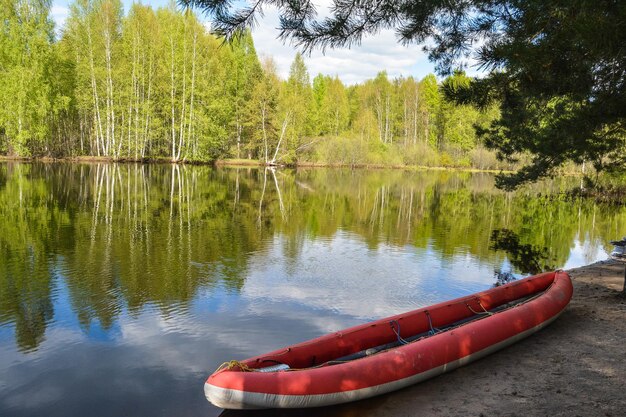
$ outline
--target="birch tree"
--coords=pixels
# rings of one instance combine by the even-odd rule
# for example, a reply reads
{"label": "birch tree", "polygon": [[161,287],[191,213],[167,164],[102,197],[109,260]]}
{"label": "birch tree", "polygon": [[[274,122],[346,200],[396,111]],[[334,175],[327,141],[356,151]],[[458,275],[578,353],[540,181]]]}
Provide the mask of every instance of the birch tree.
{"label": "birch tree", "polygon": [[276,66],[273,60],[268,59],[263,62],[263,72],[259,81],[256,85],[249,100],[247,110],[247,117],[249,129],[252,133],[250,142],[247,149],[253,156],[262,160],[267,164],[272,156],[275,152],[277,141],[275,140],[277,132],[279,129],[277,125],[279,98],[281,83],[277,73]]}
{"label": "birch tree", "polygon": [[121,34],[122,9],[121,2],[116,0],[77,0],[70,8],[70,15],[67,21],[64,36],[71,48],[76,61],[76,92],[79,116],[86,126],[90,126],[89,132],[91,155],[119,157],[119,146],[121,139],[120,129],[115,129],[120,115],[116,112],[121,104],[118,95],[118,84],[115,78],[118,65],[116,51]]}
{"label": "birch tree", "polygon": [[287,137],[287,142],[288,154],[284,158],[290,162],[297,160],[297,155],[301,146],[306,145],[303,141],[306,135],[310,135],[311,130],[311,114],[309,111],[313,104],[313,98],[309,75],[305,64],[301,54],[297,53],[291,65],[288,79],[286,82],[281,101],[283,109],[282,113],[281,134],[280,138]]}
{"label": "birch tree", "polygon": [[123,72],[120,76],[120,82],[122,90],[121,100],[124,124],[121,128],[124,134],[122,139],[125,143],[121,152],[128,158],[139,160],[146,157],[146,150],[151,146],[152,125],[155,115],[154,93],[157,64],[157,46],[161,35],[155,13],[151,7],[135,3],[131,7],[130,12],[123,22],[122,38],[120,47],[121,51]]}
{"label": "birch tree", "polygon": [[48,112],[51,108],[50,83],[47,76],[52,52],[53,24],[49,16],[51,1],[0,0],[0,148],[10,155],[27,156],[43,141],[48,133],[46,118]]}
{"label": "birch tree", "polygon": [[245,117],[247,104],[251,98],[252,93],[261,76],[261,66],[258,59],[250,31],[245,31],[232,41],[230,46],[232,53],[231,73],[227,81],[230,87],[230,92],[232,99],[232,119],[231,123],[233,131],[234,147],[234,153],[237,159],[242,157],[242,149],[249,138],[250,134],[244,131],[246,123]]}

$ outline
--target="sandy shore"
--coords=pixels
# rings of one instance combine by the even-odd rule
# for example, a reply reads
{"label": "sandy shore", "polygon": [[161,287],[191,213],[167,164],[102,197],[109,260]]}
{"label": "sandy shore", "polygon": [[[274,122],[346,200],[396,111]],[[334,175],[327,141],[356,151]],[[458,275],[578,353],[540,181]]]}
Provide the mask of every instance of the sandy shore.
{"label": "sandy shore", "polygon": [[223,416],[373,416],[395,417],[408,416],[581,416],[626,416],[626,300],[620,294],[624,284],[624,266],[620,263],[607,261],[569,271],[574,282],[574,297],[561,317],[547,328],[516,344],[479,361],[452,372],[395,393],[351,404],[310,410],[247,412],[224,412]]}

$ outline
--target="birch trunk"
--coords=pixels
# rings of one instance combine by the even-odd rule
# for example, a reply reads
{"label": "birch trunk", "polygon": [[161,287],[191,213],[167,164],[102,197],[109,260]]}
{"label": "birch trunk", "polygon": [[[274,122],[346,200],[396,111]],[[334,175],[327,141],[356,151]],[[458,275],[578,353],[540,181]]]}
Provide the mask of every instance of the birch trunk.
{"label": "birch trunk", "polygon": [[152,80],[154,68],[154,55],[152,51],[151,52],[149,61],[148,72],[148,79],[147,96],[144,102],[144,116],[143,143],[141,153],[142,158],[145,158],[146,144],[149,144],[149,136],[150,118],[151,98]]}
{"label": "birch trunk", "polygon": [[112,41],[111,39],[112,35],[109,27],[110,23],[107,15],[105,22],[106,27],[104,31],[105,49],[105,62],[107,78],[106,101],[107,114],[106,139],[107,145],[105,154],[109,157],[111,150],[115,154],[115,115],[113,99],[112,63],[111,65],[112,57]]}
{"label": "birch trunk", "polygon": [[267,141],[266,124],[266,120],[267,104],[264,100],[260,102],[261,108],[261,117],[262,131],[264,146],[265,162],[267,165],[268,159],[268,145]]}
{"label": "birch trunk", "polygon": [[282,142],[291,116],[290,112],[288,112],[285,116],[285,118],[282,125],[281,132],[277,146],[275,150],[274,155],[272,159],[269,163],[270,165],[274,165],[276,163],[276,159]]}
{"label": "birch trunk", "polygon": [[95,75],[94,53],[93,48],[93,42],[91,32],[91,26],[87,25],[87,34],[89,51],[90,67],[90,74],[92,90],[92,95],[94,102],[94,120],[96,124],[96,155],[100,157],[101,143],[103,139],[102,120],[100,115],[99,100]]}
{"label": "birch trunk", "polygon": [[175,66],[174,43],[173,38],[170,34],[171,60],[171,89],[170,93],[171,97],[171,152],[172,160],[175,161],[176,159],[176,142],[175,119]]}
{"label": "birch trunk", "polygon": [[[176,161],[180,160],[181,151],[184,144],[184,136],[185,128],[184,124],[185,120],[186,103],[187,71],[187,61],[186,40],[184,35],[183,37],[183,43],[182,47],[183,51],[183,70],[182,81],[181,108],[180,117],[179,136],[178,147],[175,158]],[[185,24],[186,27],[186,21]]]}
{"label": "birch trunk", "polygon": [[[195,91],[196,60],[196,58],[197,33],[194,28],[193,42],[192,55],[192,68],[191,83],[190,102],[189,111],[188,132],[188,136],[187,134],[188,141],[191,141],[193,132],[192,128],[193,120],[194,95]],[[187,153],[186,151],[184,159],[188,158],[187,157]],[[193,157],[196,158],[195,149]]]}

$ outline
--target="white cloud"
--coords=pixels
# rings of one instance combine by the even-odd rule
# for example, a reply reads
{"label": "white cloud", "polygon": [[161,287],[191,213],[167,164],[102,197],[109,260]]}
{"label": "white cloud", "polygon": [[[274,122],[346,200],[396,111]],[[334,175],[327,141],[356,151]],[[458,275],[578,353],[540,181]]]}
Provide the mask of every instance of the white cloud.
{"label": "white cloud", "polygon": [[56,25],[56,30],[59,31],[63,26],[69,14],[69,8],[61,5],[52,5],[50,12],[51,17],[54,21]]}
{"label": "white cloud", "polygon": [[[482,265],[462,247],[453,257],[445,260],[431,246],[421,249],[412,246],[398,247],[381,243],[377,249],[369,249],[359,237],[347,232],[338,232],[332,238],[309,240],[302,243],[301,254],[293,259],[285,257],[287,241],[283,238],[277,239],[270,251],[251,257],[248,276],[241,295],[250,302],[251,308],[264,308],[263,303],[273,306],[289,303],[319,311],[326,321],[332,311],[339,315],[364,320],[389,316],[489,288],[493,281],[493,267],[487,263]],[[343,327],[323,328],[324,331],[338,330]],[[262,299],[262,304],[253,302]],[[257,311],[258,316],[264,315]]]}
{"label": "white cloud", "polygon": [[607,250],[599,239],[593,239],[588,235],[582,237],[584,240],[579,236],[576,237],[571,248],[569,257],[562,269],[569,269],[579,267],[597,262],[602,260],[606,260],[609,256],[609,250]]}
{"label": "white cloud", "polygon": [[[333,76],[338,75],[345,84],[356,84],[375,77],[378,72],[386,70],[390,78],[411,75],[420,79],[434,71],[434,65],[429,62],[420,45],[401,46],[392,30],[384,30],[377,34],[365,37],[359,45],[355,45],[350,48],[328,49],[325,54],[318,50],[304,57],[311,79],[319,73]],[[277,39],[279,22],[278,10],[274,7],[266,7],[264,17],[259,19],[258,24],[253,30],[253,36],[258,54],[262,57],[273,57],[281,77],[287,78],[290,66],[298,49]],[[69,14],[68,0],[55,0],[51,10],[51,16],[56,23],[57,30],[59,34]],[[317,0],[316,5],[320,19],[330,15],[329,8],[333,0]],[[158,0],[149,2],[155,8],[167,4],[167,0]],[[196,12],[208,28],[210,24],[200,10]],[[126,11],[130,6],[131,0],[124,0]],[[474,76],[475,72],[470,68],[468,72]]]}
{"label": "white cloud", "polygon": [[[320,73],[331,75],[338,75],[344,83],[353,84],[375,77],[378,72],[386,70],[390,77],[407,76],[411,75],[421,78],[434,71],[434,67],[428,60],[420,45],[403,46],[399,44],[393,31],[387,30],[364,38],[360,45],[350,48],[328,49],[325,54],[318,50],[314,51],[311,55],[304,57],[311,78]],[[262,56],[270,56],[274,58],[280,75],[284,78],[288,77],[289,68],[298,49],[277,39],[279,22],[277,9],[268,7],[265,11],[265,17],[259,20],[258,25],[253,30],[253,36],[258,53]],[[327,6],[331,3],[327,0],[319,3],[318,10],[321,17],[328,15]]]}

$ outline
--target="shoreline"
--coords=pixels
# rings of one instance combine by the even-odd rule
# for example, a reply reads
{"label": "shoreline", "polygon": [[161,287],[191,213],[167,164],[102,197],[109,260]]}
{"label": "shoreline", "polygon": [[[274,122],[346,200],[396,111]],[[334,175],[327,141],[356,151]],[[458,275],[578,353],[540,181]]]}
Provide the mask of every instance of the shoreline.
{"label": "shoreline", "polygon": [[[34,162],[51,163],[110,163],[133,164],[139,163],[144,164],[171,164],[228,167],[272,167],[277,168],[281,167],[288,168],[340,168],[359,169],[382,170],[386,169],[393,170],[418,171],[447,171],[496,174],[505,173],[512,173],[516,171],[499,169],[483,169],[472,167],[450,166],[438,166],[383,164],[370,164],[366,163],[358,164],[325,163],[309,162],[301,162],[294,164],[270,165],[257,160],[245,159],[221,159],[210,161],[180,160],[176,161],[166,158],[142,158],[138,159],[122,158],[117,159],[112,157],[90,156],[63,157],[59,158],[49,157],[23,157],[0,155],[0,161]],[[564,173],[565,176],[580,176],[576,173]]]}
{"label": "shoreline", "polygon": [[[427,171],[467,173],[472,174],[512,174],[516,171],[491,169],[482,169],[470,167],[410,165],[384,164],[350,164],[301,162],[294,164],[267,164],[258,160],[244,159],[221,159],[210,161],[181,160],[176,161],[166,158],[149,158],[137,159],[90,156],[64,157],[60,158],[46,157],[21,157],[0,155],[0,162],[8,162],[12,161],[26,163],[38,162],[42,163],[99,164],[110,164],[177,165],[206,166],[232,168],[260,168],[313,169],[321,168],[334,169],[369,170],[373,171],[382,170],[390,170],[412,172],[423,172]],[[626,205],[626,185],[608,186],[601,185],[595,188],[586,188],[574,187],[569,190],[558,193],[572,199],[581,198],[594,200],[599,203],[604,203],[612,205]],[[559,176],[564,177],[583,178],[583,174],[577,171],[564,170]]]}
{"label": "shoreline", "polygon": [[372,417],[447,416],[468,417],[508,416],[531,417],[555,416],[620,417],[626,407],[626,298],[622,292],[624,284],[624,263],[609,260],[569,270],[574,287],[574,294],[568,307],[554,323],[522,341],[454,371],[390,394],[350,404],[311,410],[272,410],[256,412],[225,411],[222,416],[312,416],[350,417],[355,415]]}

